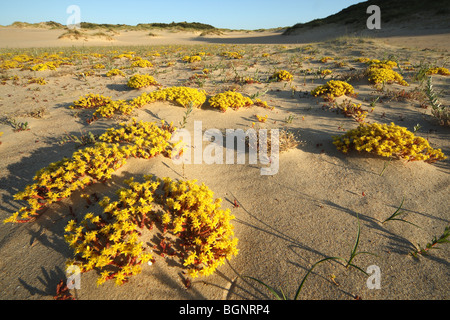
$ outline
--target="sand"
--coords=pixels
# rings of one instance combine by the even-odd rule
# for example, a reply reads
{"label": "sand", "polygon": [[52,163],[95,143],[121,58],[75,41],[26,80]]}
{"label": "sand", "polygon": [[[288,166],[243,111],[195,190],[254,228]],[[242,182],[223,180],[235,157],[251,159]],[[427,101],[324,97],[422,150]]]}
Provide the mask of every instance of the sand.
{"label": "sand", "polygon": [[[183,167],[162,156],[149,160],[131,160],[105,185],[94,185],[86,191],[103,195],[111,194],[130,176],[140,177],[145,174],[204,182],[236,217],[233,222],[240,252],[211,276],[194,279],[189,289],[185,287],[183,269],[178,259],[156,256],[156,264],[144,266],[142,274],[131,277],[128,283],[118,287],[111,281],[96,287],[96,271],[81,274],[81,289],[70,292],[80,300],[96,299],[201,300],[274,299],[273,295],[261,285],[244,276],[256,277],[292,298],[303,277],[315,262],[330,256],[349,257],[357,236],[359,220],[361,230],[358,251],[374,253],[357,255],[353,262],[365,271],[370,265],[378,266],[381,273],[381,289],[370,289],[367,284],[368,276],[337,261],[321,263],[308,278],[298,298],[306,300],[436,300],[449,300],[449,245],[441,244],[427,256],[413,258],[410,254],[419,244],[423,247],[449,225],[450,159],[434,163],[391,161],[381,176],[386,159],[362,153],[341,154],[332,143],[332,136],[358,126],[357,122],[330,109],[326,102],[309,94],[312,89],[328,80],[309,74],[305,78],[300,70],[332,68],[332,76],[347,75],[354,69],[363,70],[365,65],[354,61],[357,56],[382,59],[392,56],[416,66],[425,61],[442,66],[448,59],[449,33],[434,32],[353,37],[339,31],[316,33],[287,37],[275,32],[230,32],[220,36],[201,37],[197,34],[160,32],[151,38],[143,32],[122,32],[111,41],[95,39],[84,41],[58,40],[61,30],[0,28],[0,47],[4,49],[51,47],[89,52],[102,51],[88,47],[99,46],[120,51],[134,49],[140,53],[155,51],[169,54],[150,58],[155,67],[147,69],[126,70],[127,74],[149,72],[164,86],[184,85],[199,88],[199,82],[189,81],[189,77],[206,67],[214,70],[202,86],[210,95],[232,88],[246,95],[266,92],[261,98],[274,107],[273,111],[258,107],[222,113],[209,107],[195,110],[188,119],[186,128],[193,131],[194,121],[202,121],[203,129],[249,129],[255,121],[256,128],[292,130],[302,143],[297,147],[280,154],[279,172],[272,176],[261,176],[261,164],[226,165],[188,164]],[[77,75],[87,69],[96,61],[85,61],[53,71],[38,72],[11,70],[1,73],[7,76],[19,75],[18,83],[8,80],[0,88],[1,135],[0,192],[0,219],[5,219],[21,207],[12,197],[31,183],[36,171],[73,153],[78,147],[76,143],[59,144],[66,134],[80,135],[89,131],[99,134],[121,122],[130,120],[131,116],[99,120],[90,125],[85,123],[90,111],[76,112],[68,108],[79,97],[88,93],[98,93],[118,99],[129,99],[156,88],[133,90],[126,87],[126,78],[105,78],[106,70],[97,70],[95,76],[85,78]],[[0,225],[0,300],[52,300],[59,280],[65,279],[65,261],[73,255],[63,237],[65,224],[71,219],[69,205],[80,218],[90,210],[78,194],[52,206],[33,223]],[[371,101],[380,95],[374,111],[367,116],[368,122],[395,123],[411,130],[420,123],[418,134],[428,139],[431,145],[450,156],[450,129],[438,124],[421,98],[395,99],[392,94],[404,89],[411,92],[421,84],[411,79],[416,71],[405,70],[405,79],[411,83],[407,88],[393,83],[380,92],[364,79],[351,82],[359,96],[337,98],[337,104],[349,99],[369,110]],[[171,120],[176,124],[182,119],[186,109],[167,102],[157,102],[135,111],[132,116],[145,121]],[[234,67],[239,75],[267,77],[276,69],[287,69],[295,75],[292,83],[278,82],[239,85],[233,82],[235,76]],[[433,82],[443,104],[449,104],[449,76],[433,76]],[[200,50],[210,53],[195,68],[181,61],[181,56]],[[421,227],[398,221],[380,223],[397,209],[402,200],[407,220]],[[244,59],[230,60],[219,55],[223,50],[244,51]],[[28,123],[29,131],[14,132],[7,119]],[[322,56],[332,56],[344,62],[343,66],[319,62]],[[44,77],[49,83],[44,86],[26,83],[28,77]],[[40,108],[46,109],[42,118],[33,117],[30,113]],[[258,123],[254,115],[269,115],[267,123]],[[148,238],[148,248],[155,244]],[[271,57],[261,57],[266,51]],[[307,55],[315,58],[302,60]]]}

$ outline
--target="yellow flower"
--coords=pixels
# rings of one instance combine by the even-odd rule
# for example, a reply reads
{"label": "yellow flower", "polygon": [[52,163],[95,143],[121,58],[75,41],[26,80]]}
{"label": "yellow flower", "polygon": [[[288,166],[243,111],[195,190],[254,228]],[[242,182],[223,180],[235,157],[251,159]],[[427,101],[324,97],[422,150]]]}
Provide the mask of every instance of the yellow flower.
{"label": "yellow flower", "polygon": [[416,161],[420,160],[430,163],[447,158],[440,149],[434,149],[430,147],[428,141],[420,137],[415,137],[413,133],[405,129],[407,128],[396,126],[393,122],[390,125],[373,123],[374,124],[362,124],[357,128],[349,131],[342,136],[337,136],[333,138],[333,142],[339,150],[345,153],[351,148],[360,151],[372,152],[385,157],[396,156],[411,161]]}
{"label": "yellow flower", "polygon": [[427,70],[426,74],[429,75],[435,74],[444,75],[450,75],[450,71],[446,68],[442,67],[434,67],[436,68],[431,68]]}
{"label": "yellow flower", "polygon": [[192,278],[194,279],[198,277],[199,275],[198,270],[194,269],[189,269],[188,271],[188,275]]}
{"label": "yellow flower", "polygon": [[268,117],[268,115],[263,116],[265,117],[257,115],[256,116],[259,122],[265,123],[267,121]]}
{"label": "yellow flower", "polygon": [[120,76],[124,77],[127,75],[124,72],[118,69],[113,69],[109,71],[106,74],[107,77]]}
{"label": "yellow flower", "polygon": [[118,285],[122,285],[126,279],[126,277],[124,273],[125,272],[120,271],[114,276],[115,282],[115,284]]}
{"label": "yellow flower", "polygon": [[229,108],[232,108],[236,110],[243,107],[247,107],[252,106],[253,102],[249,97],[245,97],[241,94],[237,92],[231,91],[226,92],[218,94],[209,99],[209,102],[212,107],[217,108],[224,112]]}
{"label": "yellow flower", "polygon": [[276,72],[271,76],[271,79],[273,79],[277,81],[291,81],[293,80],[293,76],[292,74],[285,70],[281,70]]}
{"label": "yellow flower", "polygon": [[187,62],[190,63],[198,62],[202,60],[200,56],[195,56],[195,55],[193,56],[184,56],[182,60]]}
{"label": "yellow flower", "polygon": [[344,95],[350,95],[355,93],[353,87],[349,84],[343,81],[334,80],[330,80],[324,85],[316,87],[311,93],[314,96],[320,96],[325,95],[331,98],[338,97]]}
{"label": "yellow flower", "polygon": [[150,61],[143,59],[139,59],[135,61],[131,64],[131,67],[135,67],[146,68],[153,67],[153,65]]}
{"label": "yellow flower", "polygon": [[142,75],[138,74],[131,77],[127,84],[128,87],[137,89],[147,87],[152,85],[156,85],[158,84],[155,79],[151,76],[147,74]]}
{"label": "yellow flower", "polygon": [[389,61],[369,60],[370,65],[366,71],[369,81],[377,85],[384,83],[391,83],[396,82],[401,85],[408,86],[407,82],[403,80],[403,77],[392,69],[398,65],[394,61]]}

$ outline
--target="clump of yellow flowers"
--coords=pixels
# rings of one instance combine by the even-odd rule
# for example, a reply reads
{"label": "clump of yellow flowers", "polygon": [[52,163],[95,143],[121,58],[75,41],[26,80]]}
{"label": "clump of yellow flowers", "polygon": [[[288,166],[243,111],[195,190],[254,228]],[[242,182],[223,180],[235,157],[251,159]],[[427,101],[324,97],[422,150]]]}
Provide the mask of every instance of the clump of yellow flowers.
{"label": "clump of yellow flowers", "polygon": [[200,62],[202,60],[201,56],[197,55],[192,55],[194,56],[185,56],[181,59],[184,61],[189,63]]}
{"label": "clump of yellow flowers", "polygon": [[171,153],[174,146],[170,141],[173,132],[176,130],[171,123],[169,124],[163,121],[161,127],[159,127],[153,122],[146,122],[142,121],[138,122],[133,118],[130,124],[121,123],[119,129],[109,128],[104,134],[99,137],[99,140],[108,143],[125,145],[123,150],[127,157],[132,157],[145,159],[149,159],[161,154],[167,157],[171,157]]}
{"label": "clump of yellow flowers", "polygon": [[137,97],[128,101],[122,100],[115,101],[110,98],[97,94],[88,94],[76,101],[74,103],[70,108],[96,109],[91,118],[86,122],[90,123],[96,120],[100,117],[109,118],[118,113],[126,115],[130,115],[135,108],[140,108],[147,104],[157,101],[171,101],[185,107],[192,105],[194,107],[200,108],[206,100],[206,94],[204,90],[199,90],[188,87],[168,87],[170,88],[161,89],[148,93],[144,93]]}
{"label": "clump of yellow flowers", "polygon": [[161,203],[167,211],[162,217],[163,223],[167,225],[167,230],[174,235],[179,237],[182,241],[181,245],[184,249],[183,256],[183,265],[188,268],[188,274],[193,278],[202,275],[206,276],[212,274],[220,265],[224,264],[225,260],[237,255],[238,251],[237,247],[238,239],[234,238],[233,225],[229,222],[235,218],[229,211],[221,209],[221,198],[213,200],[213,192],[203,184],[199,186],[195,181],[173,181],[169,178],[162,179],[164,193],[161,199]]}
{"label": "clump of yellow flowers", "polygon": [[435,74],[444,75],[450,75],[450,71],[446,68],[442,67],[434,67],[436,68],[431,68],[427,70],[426,74],[429,75]]}
{"label": "clump of yellow flowers", "polygon": [[135,107],[122,100],[114,101],[109,97],[105,97],[99,94],[87,94],[83,97],[81,97],[77,100],[73,102],[75,103],[69,108],[74,109],[96,109],[91,118],[86,122],[90,123],[98,119],[99,115],[103,117],[108,118],[112,117],[116,112],[120,112],[122,114],[130,114]]}
{"label": "clump of yellow flowers", "polygon": [[253,103],[256,107],[257,106],[264,108],[273,110],[274,108],[273,106],[269,106],[267,102],[268,101],[262,101],[261,99],[257,98],[256,97],[253,101]]}
{"label": "clump of yellow flowers", "polygon": [[323,57],[319,60],[323,63],[325,63],[329,61],[330,60],[334,60],[334,59],[333,57],[325,56]]}
{"label": "clump of yellow flowers", "polygon": [[292,74],[285,70],[280,70],[276,72],[269,78],[278,81],[291,81],[293,80],[293,76]]}
{"label": "clump of yellow flowers", "polygon": [[240,108],[247,107],[254,105],[265,108],[270,109],[275,109],[269,106],[266,101],[263,101],[257,98],[253,100],[248,97],[244,97],[241,93],[233,91],[225,91],[227,92],[220,93],[213,96],[209,99],[209,103],[211,107],[217,108],[224,112],[229,108],[236,110]]}
{"label": "clump of yellow flowers", "polygon": [[142,74],[136,74],[130,78],[127,84],[128,87],[137,89],[142,88],[143,88],[154,85],[158,85],[157,81],[150,75],[146,74],[140,75]]}
{"label": "clump of yellow flowers", "polygon": [[11,60],[4,60],[0,65],[0,69],[5,70],[13,69],[15,68],[19,68],[21,64],[17,61]]}
{"label": "clump of yellow flowers", "polygon": [[381,67],[393,69],[392,68],[398,67],[398,66],[397,62],[389,60],[368,59],[367,60],[363,61],[370,66],[373,65],[377,65]]}
{"label": "clump of yellow flowers", "polygon": [[66,266],[78,266],[83,273],[95,269],[99,271],[100,275],[97,280],[98,286],[110,279],[114,279],[117,286],[127,281],[129,276],[139,274],[142,270],[141,265],[149,261],[155,262],[151,253],[146,253],[142,242],[139,238],[140,230],[149,219],[149,215],[152,211],[153,194],[159,183],[148,180],[140,185],[131,179],[125,182],[131,187],[117,190],[118,200],[113,202],[108,196],[99,201],[104,211],[100,216],[89,212],[78,225],[75,220],[70,220],[65,228],[65,240],[74,251],[74,258],[67,261]]}
{"label": "clump of yellow flowers", "polygon": [[102,95],[98,94],[86,94],[85,96],[81,97],[73,103],[74,104],[69,107],[71,109],[91,109],[98,108],[102,106],[104,106],[112,102],[112,101],[111,97],[106,97]]}
{"label": "clump of yellow flowers", "polygon": [[119,100],[115,101],[111,101],[105,105],[99,106],[93,114],[92,118],[91,118],[86,122],[90,123],[98,119],[99,115],[100,116],[104,118],[110,118],[115,115],[113,114],[119,113],[125,115],[130,115],[135,107],[126,102],[128,101],[122,100]]}
{"label": "clump of yellow flowers", "polygon": [[[118,200],[113,202],[108,196],[100,201],[103,211],[101,215],[87,214],[79,225],[73,220],[68,223],[65,229],[65,239],[74,250],[75,257],[67,262],[67,266],[76,265],[84,272],[95,269],[101,273],[96,283],[99,285],[110,279],[114,279],[116,284],[120,285],[127,281],[129,276],[141,273],[142,263],[155,261],[151,253],[146,253],[139,235],[144,226],[152,230],[155,221],[163,231],[163,242],[169,244],[176,250],[175,254],[181,258],[184,266],[188,268],[188,274],[194,278],[200,275],[208,276],[227,260],[238,253],[237,245],[238,239],[234,237],[233,227],[230,222],[234,219],[229,210],[221,210],[221,199],[213,200],[213,192],[203,184],[199,186],[195,181],[173,181],[169,178],[155,179],[151,176],[144,176],[145,182],[141,183],[135,182],[134,177],[124,182],[130,187],[117,190]],[[163,210],[156,210],[152,204],[158,204]],[[159,186],[161,193],[156,193]],[[173,236],[179,239],[174,241]]]}
{"label": "clump of yellow flowers", "polygon": [[439,160],[443,160],[447,158],[440,149],[433,149],[429,144],[427,140],[421,137],[417,137],[405,128],[398,126],[393,123],[389,124],[391,125],[374,123],[372,124],[362,123],[355,129],[347,131],[344,135],[333,137],[333,144],[336,145],[337,149],[345,153],[352,149],[359,151],[371,152],[384,157],[396,157],[404,159],[408,161],[424,161],[428,163],[432,163]]}
{"label": "clump of yellow flowers", "polygon": [[268,115],[263,116],[255,115],[259,122],[265,123],[267,121],[268,117]]}
{"label": "clump of yellow flowers", "polygon": [[401,85],[405,86],[409,85],[403,78],[400,74],[392,69],[397,66],[397,63],[389,60],[385,61],[373,60],[368,61],[370,64],[366,71],[367,76],[369,81],[377,85],[385,83],[391,83],[395,82]]}
{"label": "clump of yellow flowers", "polygon": [[222,53],[222,57],[223,56],[234,59],[242,59],[243,57],[244,56],[240,53],[238,52],[234,52],[226,51]]}
{"label": "clump of yellow flowers", "polygon": [[14,199],[26,201],[28,204],[3,221],[16,223],[32,221],[38,216],[43,209],[56,202],[69,197],[72,193],[96,182],[103,182],[110,179],[115,171],[126,163],[127,158],[132,157],[148,159],[160,154],[170,157],[173,145],[169,141],[175,128],[164,123],[160,129],[155,123],[137,122],[134,118],[131,124],[122,124],[122,128],[109,130],[99,138],[101,142],[92,147],[88,147],[74,152],[71,158],[65,158],[38,171],[34,177],[35,183],[26,186],[25,190],[14,195]]}
{"label": "clump of yellow flowers", "polygon": [[366,63],[370,61],[370,59],[366,57],[359,57],[354,60],[357,62]]}
{"label": "clump of yellow flowers", "polygon": [[153,67],[153,65],[150,61],[140,58],[136,60],[131,64],[131,67],[148,68]]}
{"label": "clump of yellow flowers", "polygon": [[92,69],[97,69],[97,70],[101,69],[105,69],[105,66],[104,65],[99,63],[100,64],[96,64],[92,66]]}
{"label": "clump of yellow flowers", "polygon": [[336,104],[336,106],[346,117],[350,117],[354,118],[357,122],[364,122],[368,114],[367,110],[362,109],[362,104],[357,104],[353,103],[352,104],[350,100],[345,99],[341,104]]}
{"label": "clump of yellow flowers", "polygon": [[184,107],[188,107],[190,105],[197,108],[200,108],[206,100],[206,94],[204,90],[198,90],[194,88],[186,87],[178,87],[170,87],[154,91],[149,93],[145,93],[138,97],[133,99],[131,103],[137,106],[142,106],[149,103],[157,101],[169,101],[174,102]]}
{"label": "clump of yellow flowers", "polygon": [[236,110],[243,107],[248,107],[253,105],[253,101],[248,97],[244,97],[241,93],[233,91],[225,91],[227,92],[217,94],[209,99],[209,103],[213,108],[218,108],[224,113],[229,107]]}
{"label": "clump of yellow flowers", "polygon": [[70,159],[65,158],[46,167],[38,171],[33,179],[37,182],[25,187],[25,190],[14,195],[14,200],[22,200],[27,202],[27,206],[23,207],[3,222],[26,222],[34,220],[39,215],[41,210],[56,202],[69,197],[74,191],[82,189],[96,181],[104,181],[111,177],[112,173],[125,163],[125,154],[122,149],[115,145],[111,146],[103,143],[99,143],[94,147],[88,147],[82,150],[75,152]]}
{"label": "clump of yellow flowers", "polygon": [[33,78],[28,81],[29,84],[33,84],[46,85],[47,83],[47,82],[44,78],[40,77],[36,78]]}
{"label": "clump of yellow flowers", "polygon": [[58,63],[54,61],[52,62],[40,63],[35,65],[32,67],[31,68],[32,71],[44,71],[48,69],[49,70],[55,70],[59,67],[59,63]]}
{"label": "clump of yellow flowers", "polygon": [[54,70],[63,64],[68,65],[73,64],[67,60],[71,59],[68,57],[62,57],[58,54],[52,54],[44,53],[39,55],[33,56],[26,54],[15,55],[10,59],[4,59],[13,55],[9,53],[7,54],[0,54],[0,68],[5,70],[10,69],[19,68],[23,70],[42,71],[49,69]]}
{"label": "clump of yellow flowers", "polygon": [[107,77],[120,76],[124,77],[127,75],[122,71],[121,70],[114,68],[116,69],[113,69],[107,72],[106,75]]}
{"label": "clump of yellow flowers", "polygon": [[319,86],[312,90],[311,94],[316,97],[319,96],[325,96],[328,98],[333,99],[340,96],[346,95],[350,95],[355,94],[353,86],[347,83],[347,82],[336,80],[330,80],[324,85]]}

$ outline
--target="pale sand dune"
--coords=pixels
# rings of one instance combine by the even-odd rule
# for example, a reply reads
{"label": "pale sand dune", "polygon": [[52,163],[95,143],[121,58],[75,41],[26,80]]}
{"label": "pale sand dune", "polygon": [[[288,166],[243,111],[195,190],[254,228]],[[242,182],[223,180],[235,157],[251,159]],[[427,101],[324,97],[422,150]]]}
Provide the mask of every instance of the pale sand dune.
{"label": "pale sand dune", "polygon": [[[394,160],[380,177],[386,159],[355,153],[343,155],[333,146],[331,137],[358,125],[354,121],[323,107],[323,99],[303,95],[326,81],[309,75],[304,79],[299,69],[326,67],[343,73],[353,67],[361,70],[364,66],[353,61],[361,55],[382,60],[391,54],[417,65],[424,60],[441,65],[448,60],[448,34],[411,36],[346,38],[348,42],[317,42],[346,34],[313,33],[302,36],[286,37],[276,33],[258,33],[230,32],[220,36],[201,37],[192,33],[155,32],[158,36],[150,37],[144,32],[122,32],[112,41],[80,41],[58,40],[61,30],[0,28],[0,48],[21,48],[88,46],[111,46],[120,52],[120,46],[195,45],[182,47],[181,51],[152,59],[155,68],[134,71],[156,73],[155,78],[164,86],[182,85],[207,65],[219,65],[211,76],[218,84],[206,81],[205,88],[209,94],[227,89],[232,83],[220,83],[224,78],[233,79],[232,65],[243,75],[258,73],[267,77],[276,67],[290,70],[296,75],[292,84],[298,90],[292,98],[290,84],[280,83],[244,85],[237,90],[249,95],[270,89],[262,98],[276,109],[270,110],[257,107],[223,113],[208,108],[193,111],[186,128],[192,131],[195,120],[202,120],[203,129],[249,128],[257,115],[269,115],[269,120],[262,128],[288,128],[298,134],[303,143],[296,148],[280,155],[279,172],[273,176],[260,176],[260,165],[176,165],[162,156],[149,160],[130,160],[107,185],[94,186],[87,191],[104,195],[113,193],[125,178],[147,174],[178,179],[182,176],[204,182],[236,217],[233,223],[241,252],[213,275],[194,280],[190,289],[184,288],[179,261],[157,257],[157,262],[122,286],[116,287],[112,281],[96,288],[96,272],[82,274],[81,290],[71,291],[79,299],[268,299],[274,297],[263,287],[240,276],[254,276],[292,296],[311,265],[326,256],[348,257],[356,239],[358,216],[361,223],[360,251],[368,251],[377,255],[358,255],[354,262],[365,270],[372,264],[381,268],[381,290],[369,289],[366,284],[367,276],[354,269],[347,269],[339,263],[324,263],[308,278],[300,299],[354,299],[357,295],[363,299],[449,299],[449,246],[444,244],[427,256],[415,260],[408,254],[418,244],[424,245],[443,232],[449,221],[450,163],[449,159],[432,164]],[[87,126],[83,111],[78,118],[67,106],[86,93],[98,93],[118,99],[128,99],[138,96],[143,90],[127,90],[125,78],[106,78],[103,70],[86,81],[75,75],[90,68],[87,61],[76,66],[65,66],[55,71],[32,72],[15,70],[4,72],[8,76],[18,74],[20,85],[14,85],[11,80],[0,87],[0,115],[28,122],[31,130],[17,133],[6,123],[1,123],[0,204],[0,219],[5,219],[20,207],[12,196],[31,182],[36,171],[73,153],[76,144],[58,145],[65,133],[78,134],[89,131],[101,133],[124,119],[104,119]],[[0,224],[0,299],[53,299],[57,283],[65,277],[64,266],[71,253],[63,238],[63,230],[69,218],[69,205],[80,216],[88,210],[77,193],[71,199],[51,207],[36,222],[20,225]],[[417,123],[421,125],[418,135],[428,138],[433,147],[441,148],[446,155],[450,155],[450,129],[437,124],[431,117],[429,109],[422,109],[418,100],[398,101],[383,97],[369,117],[368,121],[395,122],[412,130]],[[137,110],[133,116],[146,121],[181,121],[186,110],[172,104],[158,102]],[[370,101],[380,95],[366,80],[353,83],[359,96],[353,100],[368,109]],[[214,53],[193,70],[178,58],[200,48]],[[396,221],[385,224],[379,223],[395,211],[403,199],[407,219],[423,228]],[[449,104],[449,77],[435,76],[433,80],[444,104]],[[309,54],[297,50],[309,43],[320,52],[314,60],[304,60],[301,67],[291,61]],[[246,50],[243,60],[225,60],[217,54],[222,50]],[[342,57],[347,65],[341,68],[316,60],[325,55]],[[45,86],[28,85],[26,76],[42,76],[50,82]],[[38,107],[46,108],[45,116],[39,120],[26,114]],[[410,87],[387,85],[388,90],[412,90],[420,85],[413,81]],[[269,60],[260,58],[263,52],[273,53]],[[152,47],[153,50],[171,50],[167,47]],[[295,116],[292,123],[285,122],[289,115]],[[169,61],[177,62],[172,68],[166,66]],[[234,209],[234,199],[241,205]],[[332,282],[332,274],[339,286]]]}
{"label": "pale sand dune", "polygon": [[[82,39],[78,40],[58,39],[65,31],[33,28],[0,27],[0,48],[22,48],[45,47],[90,46],[124,46],[147,45],[177,45],[215,43],[258,44],[301,44],[319,42],[342,37],[357,37],[378,39],[390,44],[422,49],[429,48],[450,50],[450,29],[435,29],[420,30],[400,29],[391,27],[380,30],[357,32],[350,32],[343,26],[328,26],[311,30],[306,30],[300,35],[283,36],[281,31],[276,32],[264,31],[257,32],[247,31],[228,31],[219,36],[215,35],[200,36],[201,32],[193,32],[157,30],[151,32],[157,36],[149,36],[149,31],[121,31],[117,34],[111,34],[112,40],[107,40],[92,36],[87,40]],[[91,35],[96,32],[89,31]]]}

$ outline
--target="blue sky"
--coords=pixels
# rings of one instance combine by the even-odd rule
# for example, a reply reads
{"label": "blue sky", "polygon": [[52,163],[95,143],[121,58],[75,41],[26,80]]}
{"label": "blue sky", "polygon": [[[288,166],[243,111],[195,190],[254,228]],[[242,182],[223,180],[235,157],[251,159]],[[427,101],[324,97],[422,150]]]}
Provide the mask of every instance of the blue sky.
{"label": "blue sky", "polygon": [[322,18],[335,13],[353,4],[364,2],[364,0],[291,0],[274,1],[264,0],[129,0],[38,0],[1,0],[0,9],[0,25],[8,25],[16,21],[20,21],[32,23],[47,21],[55,21],[65,25],[70,15],[66,12],[69,5],[76,5],[80,6],[81,21],[86,22],[135,25],[141,23],[161,22],[165,23],[185,21],[207,23],[219,28],[242,29],[253,29],[291,26],[300,22],[307,22],[317,18]]}

